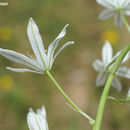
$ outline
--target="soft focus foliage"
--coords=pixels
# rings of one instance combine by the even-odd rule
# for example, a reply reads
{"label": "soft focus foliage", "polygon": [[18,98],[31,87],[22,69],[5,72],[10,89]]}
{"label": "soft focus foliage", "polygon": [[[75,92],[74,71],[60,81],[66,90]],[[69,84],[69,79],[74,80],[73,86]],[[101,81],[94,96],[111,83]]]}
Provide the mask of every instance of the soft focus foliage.
{"label": "soft focus foliage", "polygon": [[[70,25],[67,30],[68,32],[65,38],[61,42],[59,47],[69,40],[75,40],[75,46],[66,48],[57,58],[52,69],[52,73],[62,87],[76,104],[82,108],[86,112],[95,117],[102,89],[102,88],[95,88],[95,81],[97,74],[93,68],[92,63],[95,59],[99,59],[101,55],[102,42],[101,35],[105,30],[112,29],[119,31],[120,40],[114,46],[114,52],[116,52],[129,42],[129,36],[126,29],[122,28],[121,31],[114,27],[112,18],[104,22],[97,19],[98,15],[102,9],[95,1],[91,0],[21,0],[9,0],[9,5],[0,8],[0,27],[8,27],[11,31],[9,40],[0,40],[0,48],[8,49],[23,53],[24,54],[33,54],[26,32],[27,24],[30,17],[32,17],[36,20],[46,48],[55,38],[59,33],[64,25],[68,24]],[[0,90],[0,130],[24,130],[28,129],[26,119],[26,115],[30,106],[34,109],[40,108],[43,103],[46,107],[49,127],[50,130],[76,130],[83,129],[90,130],[91,126],[87,123],[85,119],[71,109],[66,103],[66,102],[56,89],[54,85],[46,75],[40,75],[32,73],[28,73],[24,74],[12,72],[5,69],[5,66],[21,67],[21,66],[6,59],[0,56],[0,77],[7,75],[13,78],[13,87],[7,91]],[[106,108],[104,116],[103,130],[129,130],[130,126],[130,105],[119,105],[110,101]],[[128,91],[129,80],[121,78],[122,87],[122,93],[119,94],[115,89],[111,88],[110,95],[114,95],[114,97],[126,98],[126,95]],[[125,66],[129,66],[128,62]],[[5,33],[3,33],[0,37]]]}

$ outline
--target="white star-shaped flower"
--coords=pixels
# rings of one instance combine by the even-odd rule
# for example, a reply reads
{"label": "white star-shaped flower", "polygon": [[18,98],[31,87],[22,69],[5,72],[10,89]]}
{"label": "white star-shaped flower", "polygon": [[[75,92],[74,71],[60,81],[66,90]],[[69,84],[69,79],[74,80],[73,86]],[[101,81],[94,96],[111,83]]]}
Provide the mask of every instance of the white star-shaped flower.
{"label": "white star-shaped flower", "polygon": [[70,41],[66,43],[59,49],[55,55],[54,54],[57,47],[61,39],[65,36],[66,32],[66,28],[68,25],[68,24],[66,25],[58,36],[49,46],[47,52],[44,48],[44,45],[42,41],[42,39],[37,26],[33,19],[31,17],[28,24],[27,31],[28,37],[34,53],[35,57],[36,58],[29,56],[29,57],[11,50],[4,49],[0,48],[0,54],[4,56],[6,58],[17,63],[19,63],[27,66],[33,69],[14,68],[7,67],[7,69],[17,72],[30,72],[39,73],[43,74],[46,70],[50,70],[51,69],[55,59],[60,52],[67,46],[75,43],[72,41]]}
{"label": "white star-shaped flower", "polygon": [[101,12],[101,14],[99,16],[100,21],[101,20],[105,20],[113,16],[114,18],[114,22],[116,26],[120,26],[121,27],[123,23],[122,17],[119,12],[119,8],[125,15],[130,16],[130,0],[96,0],[97,2],[98,3],[106,8],[108,8]]}
{"label": "white star-shaped flower", "polygon": [[41,109],[37,109],[37,113],[36,113],[31,109],[29,109],[29,111],[27,115],[27,121],[29,129],[30,130],[49,130],[47,120],[45,107],[43,106],[42,105]]}
{"label": "white star-shaped flower", "polygon": [[[107,40],[106,42],[103,46],[102,51],[102,60],[104,61],[96,60],[94,61],[93,64],[94,69],[99,72],[99,76],[98,74],[96,81],[96,86],[102,86],[104,85],[106,81],[111,68],[112,68],[113,64],[109,66],[109,69],[108,66],[111,62],[112,64],[112,60],[113,62],[115,58],[116,60],[116,58],[120,53],[122,51],[119,51],[113,58],[113,51],[111,45]],[[126,67],[119,67],[118,71],[116,72],[116,76],[117,75],[130,79],[130,69]],[[117,77],[115,77],[112,83],[113,88],[114,87],[120,92],[122,88],[122,86],[120,82]],[[130,57],[130,51],[125,57],[122,63],[123,63],[129,59]]]}
{"label": "white star-shaped flower", "polygon": [[1,7],[2,6],[5,6],[9,4],[7,2],[5,3],[0,2]]}

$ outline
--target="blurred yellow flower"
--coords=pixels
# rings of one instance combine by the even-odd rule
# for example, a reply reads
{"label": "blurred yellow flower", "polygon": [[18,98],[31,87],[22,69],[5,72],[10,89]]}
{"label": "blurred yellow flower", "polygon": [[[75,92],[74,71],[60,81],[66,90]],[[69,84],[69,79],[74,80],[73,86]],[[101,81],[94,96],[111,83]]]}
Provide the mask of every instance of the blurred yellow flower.
{"label": "blurred yellow flower", "polygon": [[1,26],[3,27],[0,27],[0,41],[6,41],[10,40],[12,31],[10,27],[5,26]]}
{"label": "blurred yellow flower", "polygon": [[111,44],[117,44],[119,40],[119,33],[115,30],[109,29],[111,30],[104,31],[101,35],[101,39],[104,43],[107,39]]}
{"label": "blurred yellow flower", "polygon": [[0,78],[0,89],[5,91],[9,91],[13,86],[13,78],[11,76],[5,75],[1,77]]}

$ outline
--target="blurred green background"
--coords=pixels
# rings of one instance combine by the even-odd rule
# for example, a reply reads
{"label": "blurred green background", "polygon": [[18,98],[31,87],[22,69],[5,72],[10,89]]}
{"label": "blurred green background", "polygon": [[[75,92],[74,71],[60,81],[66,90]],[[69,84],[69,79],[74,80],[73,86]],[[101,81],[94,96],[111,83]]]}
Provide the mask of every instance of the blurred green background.
{"label": "blurred green background", "polygon": [[[38,26],[44,42],[45,48],[47,48],[50,42],[54,40],[67,22],[70,25],[67,29],[67,34],[60,44],[61,45],[70,40],[74,40],[76,44],[68,47],[58,56],[51,71],[55,78],[65,91],[78,106],[94,118],[95,118],[102,89],[102,88],[95,88],[95,80],[98,73],[92,68],[92,62],[96,59],[101,59],[101,49],[105,40],[111,41],[115,53],[127,44],[129,40],[129,35],[124,27],[120,29],[115,28],[113,22],[113,18],[106,21],[99,21],[97,17],[103,8],[95,2],[97,0],[8,0],[9,5],[5,7],[0,7],[0,47],[13,50],[25,54],[33,54],[27,35],[26,31],[29,18],[32,17],[36,22]],[[6,59],[1,56],[0,59],[0,130],[27,130],[28,128],[26,118],[29,108],[31,107],[35,110],[44,104],[46,106],[48,122],[50,130],[78,130],[82,129],[91,130],[92,128],[86,119],[75,112],[67,105],[65,100],[61,94],[57,90],[53,84],[46,75],[40,75],[32,73],[17,73],[6,70],[5,66],[16,67],[21,66]],[[111,102],[113,101],[108,101],[106,105],[102,127],[103,130],[130,130],[130,104],[126,104],[122,105]],[[119,94],[113,87],[109,94],[115,97],[125,98],[130,84],[129,80],[120,78],[124,89]],[[126,67],[130,64],[126,63]]]}

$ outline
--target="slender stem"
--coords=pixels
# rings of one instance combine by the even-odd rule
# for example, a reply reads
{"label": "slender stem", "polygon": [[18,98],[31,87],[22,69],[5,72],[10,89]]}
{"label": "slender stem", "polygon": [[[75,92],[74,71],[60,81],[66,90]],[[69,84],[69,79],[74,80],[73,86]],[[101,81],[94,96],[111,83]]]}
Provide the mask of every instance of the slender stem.
{"label": "slender stem", "polygon": [[122,18],[123,22],[127,29],[130,34],[130,27],[126,19],[124,14],[120,8],[118,10]]}
{"label": "slender stem", "polygon": [[114,78],[114,74],[110,73],[110,74],[107,81],[102,94],[100,102],[98,111],[95,124],[93,130],[100,130],[101,126],[102,119],[104,110],[104,108],[108,95],[110,87]]}
{"label": "slender stem", "polygon": [[111,71],[110,72],[109,76],[103,91],[100,102],[97,114],[96,121],[94,125],[93,130],[100,130],[101,128],[101,124],[104,110],[105,104],[107,100],[110,88],[115,75],[122,61],[130,49],[130,42],[121,52],[117,59],[116,60]]}
{"label": "slender stem", "polygon": [[75,105],[74,103],[67,95],[64,91],[56,81],[48,70],[46,72],[49,77],[53,82],[59,91],[71,105],[73,108],[86,118],[88,119],[89,123],[93,125],[95,122],[92,118],[85,113],[77,106],[76,107],[76,103]]}
{"label": "slender stem", "polygon": [[130,102],[130,99],[129,98],[123,99],[117,99],[114,97],[108,96],[108,100],[112,100],[117,103],[126,103]]}

